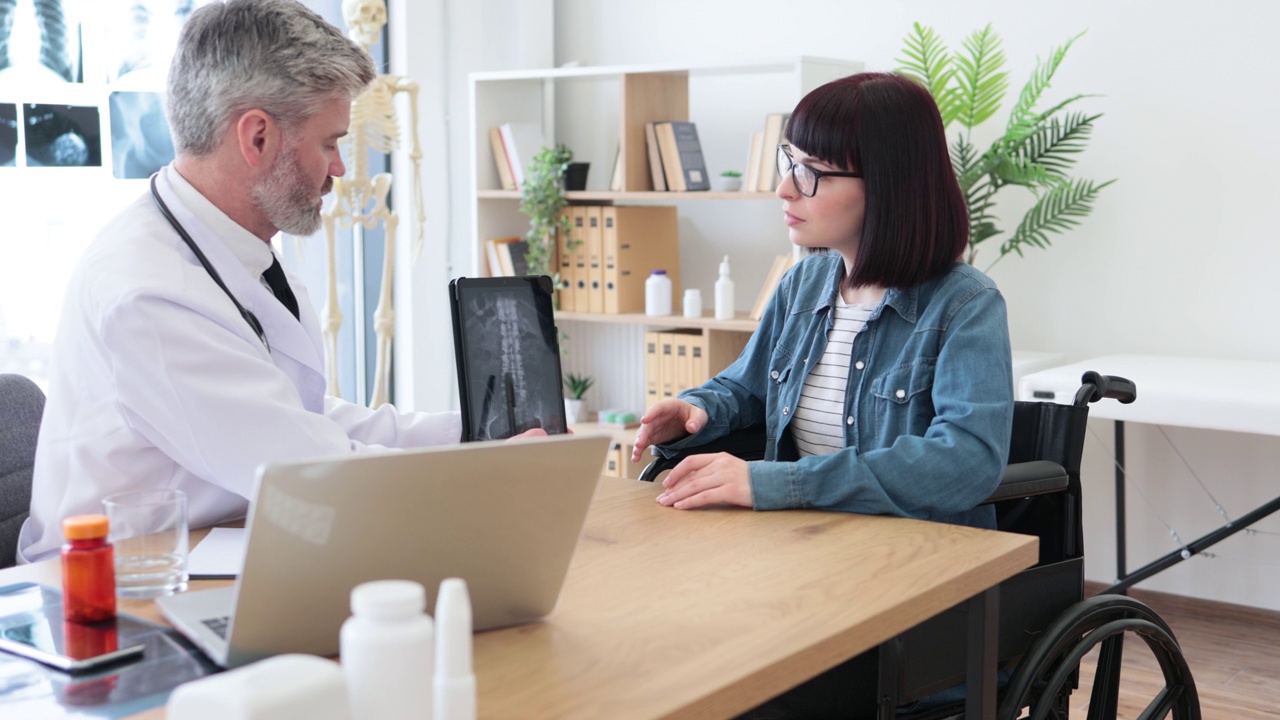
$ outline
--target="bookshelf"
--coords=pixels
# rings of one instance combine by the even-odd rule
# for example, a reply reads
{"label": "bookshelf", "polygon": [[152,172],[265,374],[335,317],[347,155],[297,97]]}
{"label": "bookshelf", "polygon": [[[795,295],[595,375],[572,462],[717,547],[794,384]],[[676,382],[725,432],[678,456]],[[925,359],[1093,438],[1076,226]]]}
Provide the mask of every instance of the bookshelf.
{"label": "bookshelf", "polygon": [[[539,123],[548,143],[563,143],[574,151],[574,160],[591,162],[587,190],[566,193],[569,203],[601,205],[674,205],[679,217],[681,287],[676,288],[676,311],[684,288],[700,288],[707,311],[702,318],[650,317],[644,315],[559,312],[565,371],[591,374],[597,381],[586,399],[592,411],[607,407],[644,411],[644,335],[649,330],[698,329],[705,337],[713,372],[730,363],[758,324],[746,317],[774,257],[790,249],[774,193],[745,191],[654,192],[648,166],[644,123],[684,119],[696,123],[708,171],[714,178],[724,168],[745,171],[751,133],[762,129],[766,114],[790,110],[810,88],[863,69],[861,62],[805,56],[764,61],[707,65],[660,64],[472,73],[470,77],[471,263],[461,274],[480,275],[486,271],[484,240],[525,233],[529,220],[519,212],[520,192],[501,189],[488,130],[504,123]],[[737,318],[720,322],[711,316],[712,290],[720,257],[730,255],[736,291]],[[616,157],[620,167],[623,191],[608,191]]]}

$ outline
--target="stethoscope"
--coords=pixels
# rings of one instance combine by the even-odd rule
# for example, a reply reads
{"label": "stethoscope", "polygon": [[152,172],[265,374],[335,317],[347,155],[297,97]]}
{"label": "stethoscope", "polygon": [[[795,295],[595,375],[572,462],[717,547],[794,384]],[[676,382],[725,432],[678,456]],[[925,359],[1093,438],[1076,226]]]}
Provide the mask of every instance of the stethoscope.
{"label": "stethoscope", "polygon": [[190,249],[208,274],[227,296],[270,353],[270,346],[263,328],[256,316],[241,304],[228,288],[216,270],[192,238],[172,213],[158,192],[156,182],[157,173],[152,175],[150,179],[150,188],[152,196],[159,210],[172,227]]}

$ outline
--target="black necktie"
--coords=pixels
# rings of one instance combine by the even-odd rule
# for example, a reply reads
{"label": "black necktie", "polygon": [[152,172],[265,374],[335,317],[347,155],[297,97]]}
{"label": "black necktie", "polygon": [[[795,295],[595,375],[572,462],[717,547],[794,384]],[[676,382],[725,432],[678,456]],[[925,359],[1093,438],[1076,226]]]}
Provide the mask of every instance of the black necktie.
{"label": "black necktie", "polygon": [[294,294],[290,288],[281,265],[273,253],[273,261],[270,267],[264,272],[263,276],[276,298],[293,314],[296,319],[300,319],[298,304]]}

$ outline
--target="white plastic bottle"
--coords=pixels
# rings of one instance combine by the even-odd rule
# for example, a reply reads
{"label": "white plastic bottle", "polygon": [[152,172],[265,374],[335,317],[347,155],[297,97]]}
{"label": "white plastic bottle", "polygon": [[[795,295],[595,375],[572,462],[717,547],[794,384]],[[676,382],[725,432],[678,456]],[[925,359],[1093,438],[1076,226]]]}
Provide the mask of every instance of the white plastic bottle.
{"label": "white plastic bottle", "polygon": [[733,319],[735,314],[734,285],[730,277],[729,258],[725,255],[719,267],[719,277],[715,284],[715,318],[721,320]]}
{"label": "white plastic bottle", "polygon": [[341,667],[346,680],[352,720],[429,720],[433,709],[432,686],[434,655],[434,636],[432,619],[424,613],[426,602],[425,590],[420,583],[406,580],[386,580],[363,583],[351,591],[352,616],[343,624],[340,634]]}
{"label": "white plastic bottle", "polygon": [[673,314],[672,307],[672,284],[665,269],[654,269],[645,283],[645,299],[646,315],[653,316],[669,316]]}
{"label": "white plastic bottle", "polygon": [[458,578],[448,578],[442,581],[437,595],[435,613],[439,628],[434,679],[434,720],[475,720],[477,715],[477,692],[472,660],[472,611],[465,580]]}

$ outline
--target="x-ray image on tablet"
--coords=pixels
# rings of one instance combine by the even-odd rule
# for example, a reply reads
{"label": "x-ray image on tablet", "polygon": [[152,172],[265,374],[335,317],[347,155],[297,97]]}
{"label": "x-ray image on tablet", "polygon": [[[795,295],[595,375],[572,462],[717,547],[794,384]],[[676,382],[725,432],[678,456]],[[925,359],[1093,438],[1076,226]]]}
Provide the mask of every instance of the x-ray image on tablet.
{"label": "x-ray image on tablet", "polygon": [[558,333],[554,323],[551,278],[545,276],[457,278],[450,285],[464,442],[507,438],[534,428],[542,428],[549,434],[565,433],[567,426],[563,400]]}

